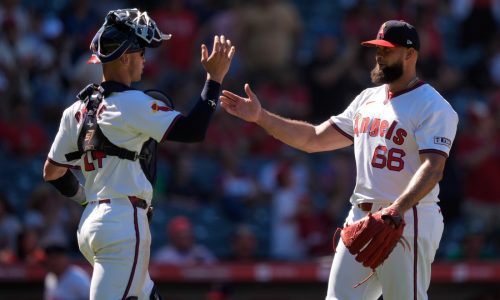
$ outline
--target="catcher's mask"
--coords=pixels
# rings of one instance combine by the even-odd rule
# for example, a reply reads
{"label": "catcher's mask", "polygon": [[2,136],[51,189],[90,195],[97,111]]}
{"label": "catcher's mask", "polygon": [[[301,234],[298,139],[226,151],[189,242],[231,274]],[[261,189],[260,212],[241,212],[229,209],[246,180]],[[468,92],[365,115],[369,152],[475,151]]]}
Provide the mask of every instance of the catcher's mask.
{"label": "catcher's mask", "polygon": [[104,23],[95,35],[90,45],[93,54],[87,62],[92,64],[109,62],[118,58],[126,52],[137,52],[147,47],[154,48],[160,46],[163,41],[171,39],[171,34],[165,34],[160,31],[153,19],[148,16],[147,12],[142,12],[135,8],[131,9],[125,9],[111,10],[107,15]]}

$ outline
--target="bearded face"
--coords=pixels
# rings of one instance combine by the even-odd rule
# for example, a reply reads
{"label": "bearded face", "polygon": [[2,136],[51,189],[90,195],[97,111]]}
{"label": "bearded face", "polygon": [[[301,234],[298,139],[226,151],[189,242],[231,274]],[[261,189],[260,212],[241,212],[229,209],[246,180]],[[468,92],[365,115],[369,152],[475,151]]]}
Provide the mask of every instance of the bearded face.
{"label": "bearded face", "polygon": [[386,84],[391,83],[399,79],[403,74],[403,65],[402,61],[398,61],[391,65],[385,65],[381,67],[377,62],[376,66],[371,70],[371,79],[373,83],[377,85],[382,84]]}

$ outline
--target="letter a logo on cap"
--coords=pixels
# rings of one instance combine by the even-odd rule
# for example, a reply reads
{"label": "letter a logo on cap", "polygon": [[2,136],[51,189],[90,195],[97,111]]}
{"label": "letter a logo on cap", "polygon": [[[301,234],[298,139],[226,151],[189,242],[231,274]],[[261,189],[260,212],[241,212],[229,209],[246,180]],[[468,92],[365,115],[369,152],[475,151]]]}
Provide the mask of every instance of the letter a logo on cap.
{"label": "letter a logo on cap", "polygon": [[383,23],[380,28],[378,33],[377,34],[377,39],[384,39],[384,35],[386,24],[387,23]]}

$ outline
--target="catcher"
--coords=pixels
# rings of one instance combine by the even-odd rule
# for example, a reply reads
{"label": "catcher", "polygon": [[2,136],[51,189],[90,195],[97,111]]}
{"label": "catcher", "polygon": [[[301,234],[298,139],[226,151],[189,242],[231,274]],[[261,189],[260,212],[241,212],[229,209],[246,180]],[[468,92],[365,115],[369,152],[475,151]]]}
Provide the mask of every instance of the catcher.
{"label": "catcher", "polygon": [[[375,47],[375,66],[371,73],[371,80],[378,86],[362,91],[340,115],[334,116],[319,125],[283,118],[264,109],[248,84],[244,85],[247,99],[228,91],[222,91],[221,105],[226,111],[247,121],[256,123],[274,137],[291,146],[307,152],[316,152],[332,150],[354,145],[357,173],[356,185],[350,200],[352,207],[346,219],[332,264],[326,300],[376,300],[383,294],[384,300],[426,299],[431,276],[431,264],[439,244],[443,229],[443,219],[438,204],[439,182],[442,178],[444,165],[456,133],[458,116],[447,101],[432,87],[418,78],[416,72],[416,65],[420,43],[417,32],[413,26],[403,21],[390,20],[381,25],[375,40],[367,41],[361,44]],[[371,272],[374,272],[365,283],[352,288]]]}
{"label": "catcher", "polygon": [[[157,91],[139,91],[130,87],[131,83],[141,80],[145,59],[145,49],[158,47],[164,41],[170,39],[170,35],[162,33],[147,13],[134,9],[111,10],[107,15],[104,23],[91,42],[92,56],[89,63],[102,63],[104,77],[102,83],[89,85],[78,94],[76,102],[64,111],[59,129],[51,148],[43,170],[44,179],[50,183],[64,195],[77,202],[86,206],[82,214],[77,234],[80,251],[93,266],[93,271],[90,289],[90,299],[159,300],[160,296],[149,275],[148,269],[150,254],[151,235],[148,222],[156,173],[156,144],[161,141],[198,142],[203,140],[211,118],[216,108],[221,84],[229,68],[235,49],[224,36],[215,36],[211,55],[205,45],[201,46],[201,62],[208,75],[199,99],[187,116],[174,110],[167,97]],[[83,187],[68,168],[80,168],[85,178]]]}

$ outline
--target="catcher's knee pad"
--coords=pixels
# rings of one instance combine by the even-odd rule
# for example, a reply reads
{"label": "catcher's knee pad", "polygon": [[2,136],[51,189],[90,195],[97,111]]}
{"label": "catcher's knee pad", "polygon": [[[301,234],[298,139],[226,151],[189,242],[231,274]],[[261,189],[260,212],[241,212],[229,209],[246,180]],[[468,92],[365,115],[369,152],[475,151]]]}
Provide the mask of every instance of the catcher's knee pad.
{"label": "catcher's knee pad", "polygon": [[153,285],[153,288],[151,292],[150,299],[151,300],[162,300],[162,298],[158,292],[155,285],[154,287]]}

